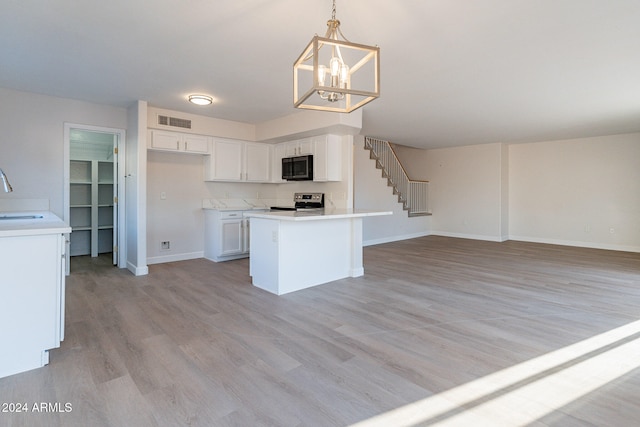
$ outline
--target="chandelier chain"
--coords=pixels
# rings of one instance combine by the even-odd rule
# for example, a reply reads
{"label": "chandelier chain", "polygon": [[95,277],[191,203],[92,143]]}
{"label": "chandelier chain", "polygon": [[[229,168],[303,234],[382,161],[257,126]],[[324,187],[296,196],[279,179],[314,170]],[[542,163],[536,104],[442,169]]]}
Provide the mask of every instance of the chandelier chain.
{"label": "chandelier chain", "polygon": [[333,0],[332,13],[332,20],[334,20],[335,22],[336,16],[336,2],[337,1]]}

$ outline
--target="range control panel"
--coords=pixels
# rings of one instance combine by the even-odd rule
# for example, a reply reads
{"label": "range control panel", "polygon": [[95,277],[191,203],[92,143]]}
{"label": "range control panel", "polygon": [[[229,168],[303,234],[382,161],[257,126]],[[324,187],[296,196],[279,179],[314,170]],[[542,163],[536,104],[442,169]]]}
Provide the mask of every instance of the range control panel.
{"label": "range control panel", "polygon": [[324,199],[324,194],[322,193],[294,193],[294,202],[304,202],[323,203]]}

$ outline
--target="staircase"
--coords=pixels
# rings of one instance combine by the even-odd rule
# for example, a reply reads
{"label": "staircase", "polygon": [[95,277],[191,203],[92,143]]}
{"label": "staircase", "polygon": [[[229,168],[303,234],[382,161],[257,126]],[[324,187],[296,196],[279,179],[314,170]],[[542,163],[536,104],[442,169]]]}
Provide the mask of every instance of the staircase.
{"label": "staircase", "polygon": [[388,141],[384,141],[369,137],[365,137],[364,148],[370,150],[370,158],[376,161],[376,167],[382,171],[382,177],[387,179],[388,186],[393,187],[393,194],[398,195],[398,201],[408,213],[408,217],[431,215],[428,209],[428,181],[420,181],[410,180],[398,159],[391,145]]}

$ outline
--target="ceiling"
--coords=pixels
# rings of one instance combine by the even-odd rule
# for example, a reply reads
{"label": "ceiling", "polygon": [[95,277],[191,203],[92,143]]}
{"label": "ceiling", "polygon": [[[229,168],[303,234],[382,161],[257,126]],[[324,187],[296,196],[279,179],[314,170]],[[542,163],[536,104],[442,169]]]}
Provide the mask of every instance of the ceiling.
{"label": "ceiling", "polygon": [[[405,145],[428,148],[498,142],[528,142],[634,132],[640,131],[640,0],[337,0],[337,14],[343,33],[352,42],[381,46],[381,97],[363,108],[363,134]],[[331,0],[55,0],[4,0],[0,17],[0,87],[124,107],[140,99],[155,107],[256,124],[292,113],[292,64],[315,34],[324,35],[331,12]],[[206,93],[216,98],[213,106],[196,108],[185,101],[189,93]]]}

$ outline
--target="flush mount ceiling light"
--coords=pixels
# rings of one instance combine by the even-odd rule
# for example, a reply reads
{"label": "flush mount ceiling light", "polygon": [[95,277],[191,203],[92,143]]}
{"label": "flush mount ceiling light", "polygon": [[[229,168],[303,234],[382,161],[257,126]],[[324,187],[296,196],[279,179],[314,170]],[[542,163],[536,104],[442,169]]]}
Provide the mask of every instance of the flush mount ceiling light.
{"label": "flush mount ceiling light", "polygon": [[189,95],[188,98],[191,103],[201,106],[204,106],[212,104],[213,100],[213,98],[209,96],[205,95]]}
{"label": "flush mount ceiling light", "polygon": [[348,113],[379,97],[379,60],[380,50],[378,46],[370,46],[349,42],[340,31],[340,21],[336,19],[336,4],[333,0],[332,17],[327,23],[328,28],[324,38],[316,35],[294,63],[294,104],[296,108]]}

